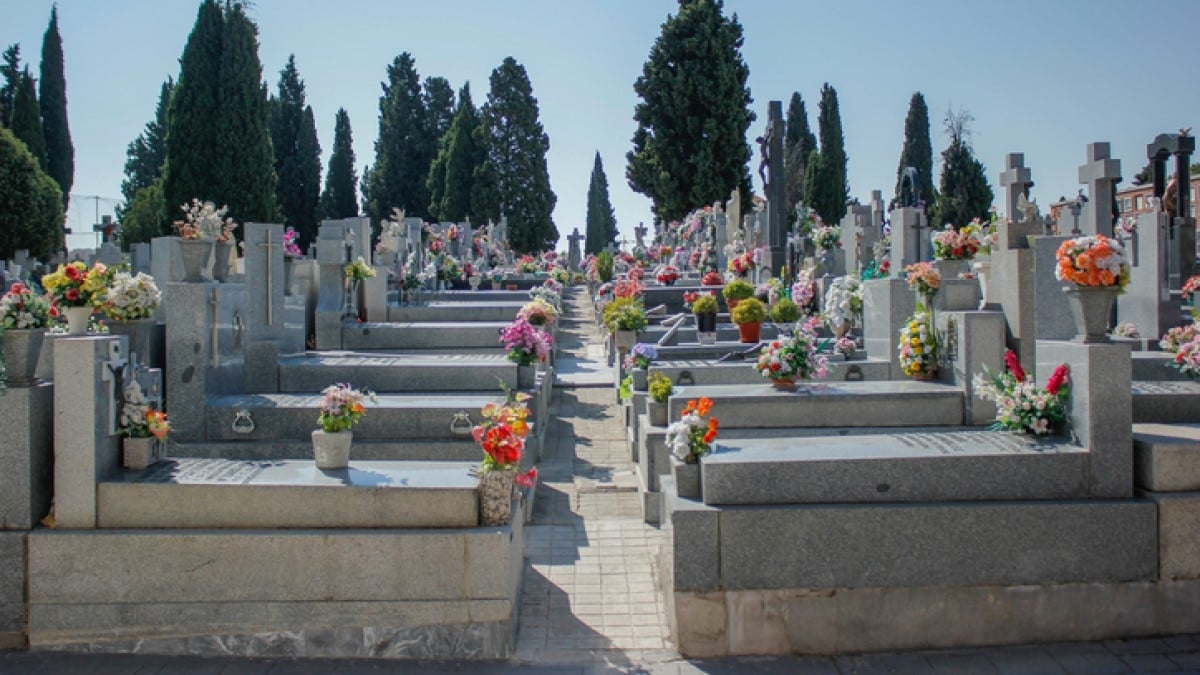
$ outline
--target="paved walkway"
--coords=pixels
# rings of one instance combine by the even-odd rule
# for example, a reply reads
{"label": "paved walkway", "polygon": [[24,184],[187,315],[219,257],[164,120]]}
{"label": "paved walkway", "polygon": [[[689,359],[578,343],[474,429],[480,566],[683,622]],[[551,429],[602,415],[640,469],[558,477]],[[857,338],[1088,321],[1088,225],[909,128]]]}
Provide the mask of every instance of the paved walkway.
{"label": "paved walkway", "polygon": [[654,586],[656,551],[661,542],[658,529],[643,524],[619,408],[613,400],[612,373],[603,363],[599,337],[581,293],[562,331],[561,385],[547,438],[532,526],[528,528],[528,546],[516,656],[511,663],[256,659],[89,655],[16,652],[0,653],[0,673],[162,674],[343,673],[641,673],[671,675],[734,673],[794,674],[959,673],[1083,674],[1173,672],[1200,673],[1200,636],[969,650],[898,653],[832,658],[741,658],[683,661],[670,643],[661,599]]}

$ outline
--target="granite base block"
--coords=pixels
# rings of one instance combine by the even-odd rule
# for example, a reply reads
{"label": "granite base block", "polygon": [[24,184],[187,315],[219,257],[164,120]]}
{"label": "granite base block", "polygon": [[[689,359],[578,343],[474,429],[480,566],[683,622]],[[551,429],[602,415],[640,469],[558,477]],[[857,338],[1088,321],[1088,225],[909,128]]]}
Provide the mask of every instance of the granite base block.
{"label": "granite base block", "polygon": [[0,532],[0,649],[9,649],[23,647],[25,643],[26,586],[25,577],[27,565],[26,542],[26,532]]}
{"label": "granite base block", "polygon": [[1200,492],[1175,492],[1169,493],[1146,492],[1142,494],[1158,506],[1159,578],[1165,580],[1200,579]]}
{"label": "granite base block", "polygon": [[0,419],[0,464],[5,469],[0,474],[0,529],[32,529],[48,512],[52,494],[53,452],[52,421],[54,388],[52,383],[43,382],[29,387],[10,387],[1,398]]}
{"label": "granite base block", "polygon": [[1133,429],[1134,437],[1135,480],[1139,487],[1159,492],[1192,491],[1200,490],[1200,424],[1136,424]]}

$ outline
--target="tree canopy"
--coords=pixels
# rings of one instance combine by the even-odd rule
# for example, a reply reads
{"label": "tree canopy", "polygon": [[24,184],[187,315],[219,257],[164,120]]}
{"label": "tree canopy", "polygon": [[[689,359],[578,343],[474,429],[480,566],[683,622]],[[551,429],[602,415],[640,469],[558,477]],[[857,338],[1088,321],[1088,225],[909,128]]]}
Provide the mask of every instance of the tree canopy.
{"label": "tree canopy", "polygon": [[329,162],[324,191],[321,196],[321,213],[324,218],[336,219],[354,217],[359,214],[356,188],[357,180],[354,166],[355,160],[351,128],[348,114],[342,107],[336,113],[333,149]]}
{"label": "tree canopy", "polygon": [[618,234],[616,221],[608,190],[608,181],[603,168],[601,157],[597,150],[589,185],[586,218],[585,254],[597,254],[604,249],[606,245],[616,240]]}
{"label": "tree canopy", "polygon": [[295,229],[299,237],[299,245],[302,249],[315,240],[317,233],[321,178],[320,150],[312,108],[305,103],[305,86],[296,68],[294,55],[290,55],[280,74],[277,94],[270,99],[269,112],[269,125],[274,155],[274,166],[277,177],[276,195],[285,223]]}
{"label": "tree canopy", "polygon": [[969,142],[970,130],[969,125],[974,119],[968,112],[948,110],[944,119],[945,129],[952,142],[942,154],[942,171],[936,219],[932,219],[931,224],[939,228],[947,224],[962,228],[974,218],[986,219],[993,202],[994,193],[987,179],[985,168],[975,157]]}
{"label": "tree canopy", "polygon": [[46,147],[47,172],[59,185],[63,194],[64,210],[69,199],[69,193],[73,184],[74,164],[74,152],[68,120],[63,48],[58,26],[57,6],[53,5],[48,26],[44,34],[41,55],[39,101],[43,133]]}

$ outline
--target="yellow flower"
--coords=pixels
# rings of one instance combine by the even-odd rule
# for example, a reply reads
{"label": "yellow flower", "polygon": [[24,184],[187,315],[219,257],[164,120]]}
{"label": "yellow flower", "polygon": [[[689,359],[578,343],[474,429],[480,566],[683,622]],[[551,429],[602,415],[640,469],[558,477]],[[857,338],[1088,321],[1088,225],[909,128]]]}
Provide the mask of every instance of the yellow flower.
{"label": "yellow flower", "polygon": [[42,282],[43,288],[50,293],[63,284],[66,280],[65,275],[58,271],[42,276]]}

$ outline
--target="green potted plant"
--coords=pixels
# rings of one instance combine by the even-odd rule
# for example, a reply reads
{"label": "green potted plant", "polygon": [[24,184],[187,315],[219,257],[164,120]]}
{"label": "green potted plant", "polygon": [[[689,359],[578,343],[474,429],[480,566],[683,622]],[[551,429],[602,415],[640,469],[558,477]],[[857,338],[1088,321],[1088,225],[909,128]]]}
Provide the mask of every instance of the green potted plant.
{"label": "green potted plant", "polygon": [[597,255],[596,262],[596,271],[601,283],[607,283],[613,279],[614,258],[612,253],[608,251],[602,251]]}
{"label": "green potted plant", "polygon": [[726,305],[731,313],[742,300],[754,297],[754,286],[747,281],[740,279],[734,279],[725,285],[722,289],[722,294],[726,301]]}
{"label": "green potted plant", "polygon": [[655,371],[648,376],[648,384],[647,413],[651,425],[662,427],[667,426],[667,402],[673,391],[673,386],[669,377],[660,371]]}
{"label": "green potted plant", "polygon": [[731,314],[732,321],[739,326],[740,341],[744,343],[756,343],[760,340],[761,323],[766,317],[766,309],[762,302],[752,297],[748,297],[741,300]]}
{"label": "green potted plant", "polygon": [[716,339],[718,304],[715,295],[711,292],[697,293],[691,300],[690,305],[691,310],[696,317],[697,339],[701,344],[714,344]]}
{"label": "green potted plant", "polygon": [[791,324],[798,320],[800,313],[799,309],[795,303],[789,298],[781,298],[770,308],[770,317],[773,322],[780,324]]}
{"label": "green potted plant", "polygon": [[613,334],[618,351],[624,353],[629,351],[636,342],[637,332],[647,325],[647,321],[644,309],[640,301],[634,298],[622,297],[615,299],[606,306],[604,312],[605,323]]}

